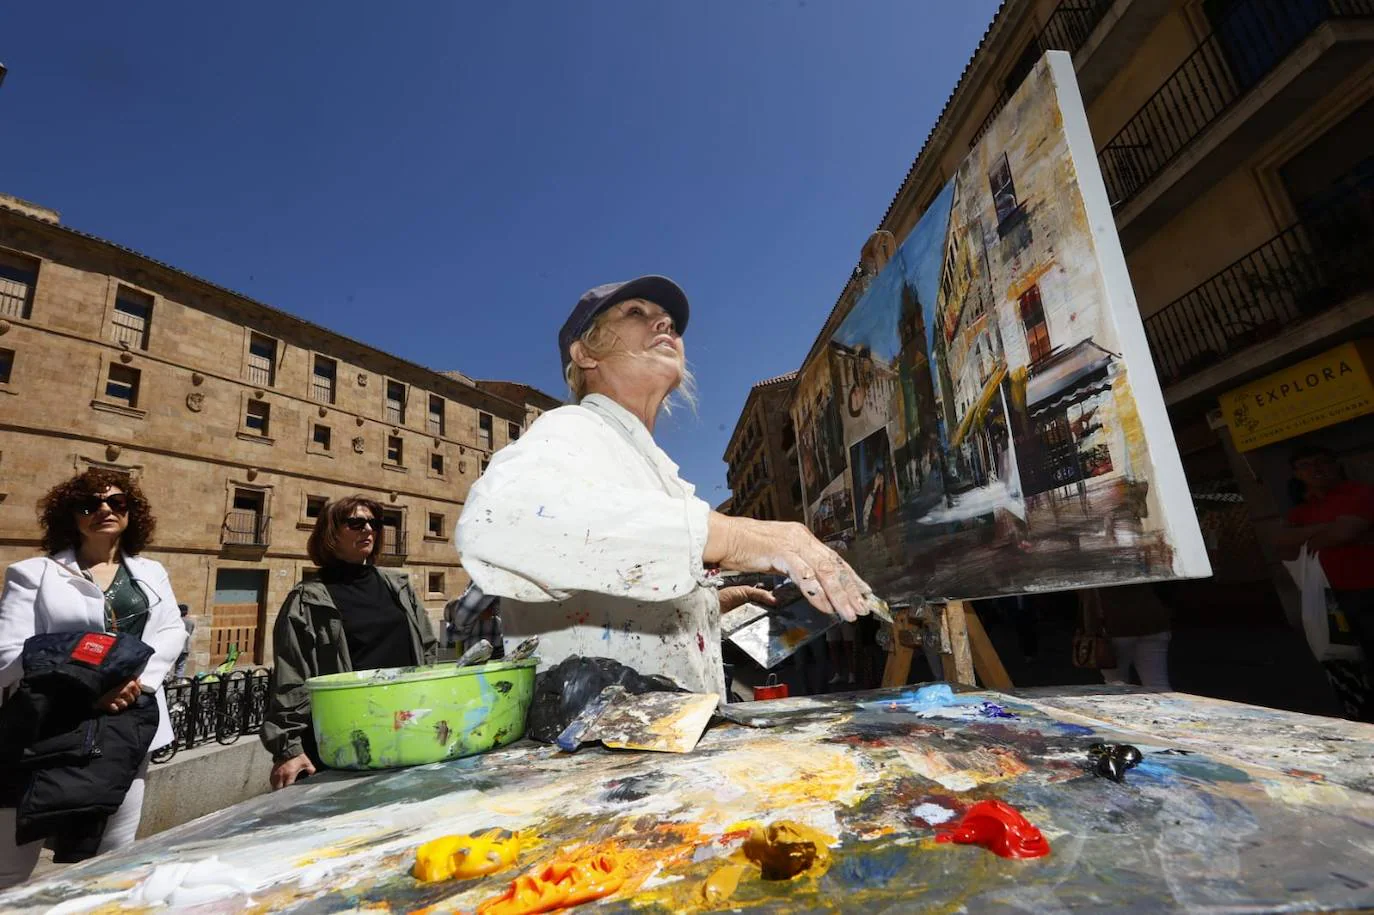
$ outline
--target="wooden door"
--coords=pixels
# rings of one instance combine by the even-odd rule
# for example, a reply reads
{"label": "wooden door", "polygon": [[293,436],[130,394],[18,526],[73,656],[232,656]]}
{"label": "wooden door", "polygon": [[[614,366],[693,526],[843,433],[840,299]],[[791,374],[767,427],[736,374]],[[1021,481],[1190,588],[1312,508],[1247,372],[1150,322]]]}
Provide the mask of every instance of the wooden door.
{"label": "wooden door", "polygon": [[265,599],[267,572],[262,569],[219,569],[216,575],[216,586],[211,616],[210,663],[212,667],[223,663],[233,645],[238,647],[238,665],[264,664]]}

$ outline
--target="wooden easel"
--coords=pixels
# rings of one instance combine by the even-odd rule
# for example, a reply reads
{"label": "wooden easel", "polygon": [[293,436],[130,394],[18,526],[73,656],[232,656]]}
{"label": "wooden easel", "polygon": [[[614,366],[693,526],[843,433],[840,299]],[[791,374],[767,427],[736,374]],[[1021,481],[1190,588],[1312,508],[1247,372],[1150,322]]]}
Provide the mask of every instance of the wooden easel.
{"label": "wooden easel", "polygon": [[922,646],[925,633],[931,630],[938,638],[943,678],[947,681],[968,686],[982,686],[993,689],[1010,689],[1013,685],[976,612],[963,601],[953,601],[943,604],[929,604],[916,611],[906,608],[893,608],[894,625],[893,642],[885,667],[882,687],[904,686],[915,651]]}

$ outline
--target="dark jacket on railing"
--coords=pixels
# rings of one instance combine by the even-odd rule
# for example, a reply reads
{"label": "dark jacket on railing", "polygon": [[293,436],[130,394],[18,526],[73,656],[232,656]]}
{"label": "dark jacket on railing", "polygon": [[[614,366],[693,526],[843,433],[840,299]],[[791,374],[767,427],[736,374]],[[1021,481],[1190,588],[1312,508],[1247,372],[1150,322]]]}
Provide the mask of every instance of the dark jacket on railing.
{"label": "dark jacket on railing", "polygon": [[[341,617],[326,585],[320,581],[305,581],[297,584],[285,599],[274,626],[274,674],[267,714],[260,732],[261,741],[277,763],[305,752],[307,744],[313,747],[309,695],[303,683],[311,677],[353,670]],[[437,661],[438,642],[428,616],[405,573],[383,569],[377,570],[408,619],[414,655],[424,665]]]}

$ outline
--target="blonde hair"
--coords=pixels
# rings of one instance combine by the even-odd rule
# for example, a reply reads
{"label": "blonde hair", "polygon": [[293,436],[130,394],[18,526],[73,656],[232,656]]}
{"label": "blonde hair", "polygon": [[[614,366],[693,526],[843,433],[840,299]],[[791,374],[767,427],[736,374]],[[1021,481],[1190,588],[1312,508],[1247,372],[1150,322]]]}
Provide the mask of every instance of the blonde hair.
{"label": "blonde hair", "polygon": [[[614,351],[620,340],[607,326],[614,313],[608,309],[597,316],[591,325],[578,339],[585,347],[589,356],[595,359],[605,359]],[[695,412],[697,408],[697,393],[695,377],[684,358],[680,380],[662,405],[663,412],[670,415],[678,399]],[[575,401],[579,402],[589,393],[586,371],[571,358],[564,372],[566,383]]]}

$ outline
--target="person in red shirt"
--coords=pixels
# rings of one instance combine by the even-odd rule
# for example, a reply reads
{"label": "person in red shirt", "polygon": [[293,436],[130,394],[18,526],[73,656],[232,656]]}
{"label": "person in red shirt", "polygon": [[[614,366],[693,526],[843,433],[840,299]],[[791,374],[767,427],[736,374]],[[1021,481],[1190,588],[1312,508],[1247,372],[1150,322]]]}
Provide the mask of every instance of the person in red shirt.
{"label": "person in red shirt", "polygon": [[1364,655],[1363,664],[1333,662],[1327,665],[1327,674],[1351,717],[1374,721],[1374,614],[1374,487],[1346,479],[1332,451],[1318,446],[1297,449],[1289,459],[1293,476],[1302,489],[1302,501],[1289,512],[1286,525],[1275,538],[1283,559],[1296,559],[1303,544],[1318,555],[1322,569],[1342,611],[1354,633]]}

